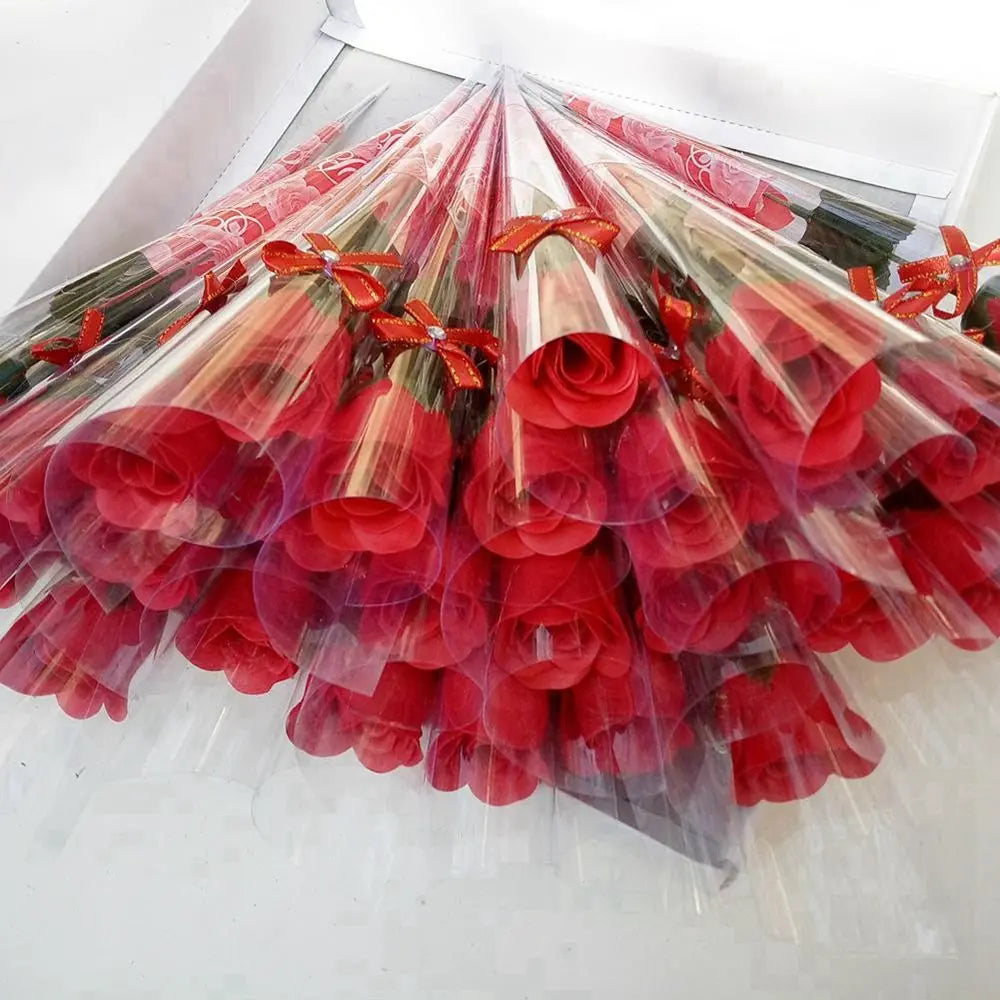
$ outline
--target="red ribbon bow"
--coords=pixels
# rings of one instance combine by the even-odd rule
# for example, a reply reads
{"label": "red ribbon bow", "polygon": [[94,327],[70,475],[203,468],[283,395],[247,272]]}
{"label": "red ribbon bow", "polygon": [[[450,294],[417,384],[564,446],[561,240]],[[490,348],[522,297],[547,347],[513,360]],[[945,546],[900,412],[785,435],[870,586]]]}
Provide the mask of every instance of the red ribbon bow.
{"label": "red ribbon bow", "polygon": [[653,287],[662,326],[678,349],[676,356],[660,344],[653,344],[654,353],[661,371],[679,394],[698,402],[705,403],[714,403],[714,396],[703,380],[685,351],[685,347],[692,327],[700,314],[694,304],[669,294],[664,290],[658,271],[653,272]]}
{"label": "red ribbon bow", "polygon": [[473,347],[483,352],[491,364],[495,365],[499,361],[500,347],[499,341],[485,329],[445,327],[427,303],[420,299],[409,301],[404,308],[409,318],[394,316],[380,311],[373,314],[372,318],[378,340],[386,347],[390,363],[401,353],[407,350],[421,347],[436,352],[444,363],[455,389],[478,389],[484,386],[481,373],[462,348]]}
{"label": "red ribbon bow", "polygon": [[337,282],[349,303],[356,309],[367,312],[375,309],[384,302],[387,292],[383,284],[360,266],[402,267],[402,262],[396,253],[357,252],[343,253],[325,234],[305,233],[305,237],[315,252],[304,251],[288,241],[272,241],[263,248],[261,258],[268,270],[281,278],[324,273]]}
{"label": "red ribbon bow", "polygon": [[91,349],[99,343],[105,322],[105,315],[101,310],[90,308],[83,313],[80,329],[76,337],[56,337],[31,347],[31,356],[38,360],[61,366],[66,366]]}
{"label": "red ribbon bow", "polygon": [[501,233],[495,237],[489,248],[493,252],[511,253],[520,260],[526,259],[538,242],[550,235],[559,235],[570,240],[584,243],[602,253],[606,252],[621,230],[617,225],[605,219],[591,209],[582,207],[577,207],[564,210],[553,209],[541,215],[523,216],[512,219]]}
{"label": "red ribbon bow", "polygon": [[211,269],[204,276],[202,297],[197,307],[171,324],[159,337],[158,343],[162,345],[168,342],[190,323],[198,315],[203,311],[212,314],[220,310],[226,303],[230,295],[244,289],[248,283],[248,272],[242,261],[237,260],[221,281]]}
{"label": "red ribbon bow", "polygon": [[[974,250],[963,230],[954,226],[941,226],[940,230],[947,254],[899,265],[898,273],[903,286],[881,302],[884,310],[901,319],[913,318],[932,306],[936,318],[948,320],[964,314],[971,304],[978,288],[979,269],[1000,265],[1000,239]],[[877,291],[874,272],[869,267],[852,268],[848,271],[852,289],[868,301],[877,301]],[[955,297],[955,310],[949,311],[939,308],[939,303],[950,295]]]}

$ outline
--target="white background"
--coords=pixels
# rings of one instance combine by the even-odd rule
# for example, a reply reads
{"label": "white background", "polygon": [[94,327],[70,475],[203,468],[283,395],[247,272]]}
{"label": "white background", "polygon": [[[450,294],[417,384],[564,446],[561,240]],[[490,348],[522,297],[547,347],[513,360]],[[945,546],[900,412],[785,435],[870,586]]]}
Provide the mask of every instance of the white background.
{"label": "white background", "polygon": [[[48,1000],[399,998],[594,998],[768,1000],[1000,998],[995,928],[1000,924],[1000,810],[996,795],[1000,737],[1000,678],[993,653],[967,659],[940,645],[893,665],[842,663],[856,698],[890,746],[885,762],[870,780],[850,785],[835,781],[804,806],[762,808],[753,820],[745,874],[727,890],[695,899],[691,871],[678,858],[575,803],[540,796],[512,810],[488,813],[465,794],[437,797],[411,776],[372,777],[347,758],[302,771],[279,749],[287,692],[254,703],[230,696],[219,677],[162,677],[140,696],[127,726],[69,723],[49,703],[29,703],[0,690],[0,892],[6,917],[0,941],[0,997]],[[241,4],[179,0],[0,0],[0,178],[7,195],[0,204],[0,278],[10,287],[32,276],[17,247],[23,243],[41,261],[69,213],[85,211],[131,143],[137,143]],[[963,7],[956,19],[932,31],[918,3],[911,19],[871,6],[767,3],[694,5],[665,17],[661,5],[644,7],[662,35],[793,59],[806,38],[816,52],[833,59],[853,30],[859,56],[951,73],[942,54],[979,53],[958,75],[989,77],[997,72],[986,5]]]}

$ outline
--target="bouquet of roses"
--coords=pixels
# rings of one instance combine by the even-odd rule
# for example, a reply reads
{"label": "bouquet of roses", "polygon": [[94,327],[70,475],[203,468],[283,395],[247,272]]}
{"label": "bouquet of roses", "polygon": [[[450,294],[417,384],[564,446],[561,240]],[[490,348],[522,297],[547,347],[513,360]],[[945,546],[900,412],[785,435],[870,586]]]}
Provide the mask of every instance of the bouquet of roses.
{"label": "bouquet of roses", "polygon": [[[472,326],[476,274],[468,271],[467,256],[482,252],[487,233],[480,217],[491,184],[499,109],[493,88],[487,87],[399,167],[399,181],[416,182],[423,193],[418,212],[409,216],[401,256],[415,265],[382,309],[372,312],[359,332],[348,387],[301,464],[302,473],[281,524],[273,531],[258,560],[258,600],[277,648],[309,672],[371,693],[387,661],[433,663],[435,592],[441,573],[456,444],[456,414],[470,404],[460,397],[483,386],[478,366],[497,356],[490,333]],[[389,205],[382,194],[369,202],[385,221]]]}
{"label": "bouquet of roses", "polygon": [[[90,350],[66,369],[58,369],[0,413],[0,438],[3,442],[3,512],[13,523],[22,522],[26,484],[29,496],[42,500],[37,488],[42,482],[54,444],[68,431],[62,419],[89,406],[120,408],[120,393],[148,390],[156,379],[157,353],[164,344],[177,338],[178,344],[202,322],[221,309],[235,292],[242,291],[251,275],[265,271],[263,265],[253,263],[263,243],[259,240],[245,261],[233,265],[226,280],[219,283],[211,272],[202,283],[189,283],[173,297]],[[351,200],[361,189],[362,177],[374,177],[453,110],[469,91],[464,85],[410,129],[396,151],[394,138],[386,152],[380,136],[352,152],[350,161],[342,161],[333,174],[333,161],[327,161],[330,174],[321,174],[328,192],[325,213]],[[34,503],[27,519],[33,527],[31,540],[21,532],[22,545],[5,550],[6,580],[26,560],[35,561],[54,547],[44,503]],[[308,230],[317,211],[306,206],[288,223]],[[209,452],[219,443],[210,437],[204,439]],[[48,442],[43,432],[52,430],[57,436]],[[244,408],[254,405],[249,398],[240,404]],[[258,350],[257,364],[267,362]],[[308,406],[308,396],[300,404],[303,409]]]}
{"label": "bouquet of roses", "polygon": [[[1000,636],[1000,361],[936,318],[884,308],[846,288],[841,269],[788,239],[802,192],[730,155],[672,135],[686,168],[629,150],[630,118],[595,127],[548,90],[522,90],[508,73],[479,88],[465,83],[428,114],[381,138],[335,176],[321,163],[294,170],[267,190],[312,192],[246,240],[240,262],[221,252],[208,275],[179,242],[168,252],[193,267],[162,302],[106,335],[84,317],[73,357],[0,409],[0,567],[3,601],[23,605],[0,643],[0,683],[29,696],[53,695],[70,715],[124,717],[139,668],[154,661],[161,679],[168,650],[252,697],[282,686],[291,699],[283,730],[296,750],[313,759],[347,753],[375,773],[422,766],[429,785],[496,805],[520,802],[543,788],[560,790],[728,875],[740,864],[735,842],[749,807],[813,796],[831,777],[864,778],[879,764],[884,746],[825,657],[849,646],[872,661],[895,660],[936,636],[975,651]],[[893,223],[871,214],[839,245],[845,255]],[[830,197],[809,224],[837,229]]]}
{"label": "bouquet of roses", "polygon": [[[994,362],[960,336],[934,337],[872,310],[771,245],[751,227],[694,197],[686,187],[652,170],[542,101],[535,106],[550,140],[593,202],[628,228],[628,240],[616,260],[639,301],[654,299],[665,333],[666,366],[676,385],[683,381],[699,407],[725,416],[778,491],[780,502],[811,546],[846,579],[863,581],[888,595],[929,591],[948,612],[937,628],[951,638],[980,643],[993,635],[990,621],[973,612],[960,593],[971,580],[949,579],[931,564],[920,581],[900,555],[914,515],[901,512],[900,505],[924,504],[918,498],[930,483],[936,504],[972,532],[988,577],[996,567],[991,522],[954,509],[950,498],[975,494],[987,510],[994,468],[991,428],[997,369]],[[952,403],[940,399],[941,383],[934,370],[954,384]],[[819,623],[799,621],[808,633]]]}

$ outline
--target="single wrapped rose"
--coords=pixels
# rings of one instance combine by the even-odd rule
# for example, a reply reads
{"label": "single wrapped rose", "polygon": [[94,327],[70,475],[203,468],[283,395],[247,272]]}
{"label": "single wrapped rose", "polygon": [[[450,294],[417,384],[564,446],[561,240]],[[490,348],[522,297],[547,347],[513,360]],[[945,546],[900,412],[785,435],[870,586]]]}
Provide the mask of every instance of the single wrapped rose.
{"label": "single wrapped rose", "polygon": [[413,767],[423,759],[422,728],[432,712],[437,685],[437,675],[400,663],[389,663],[385,668],[373,694],[364,695],[325,683],[314,676],[308,680],[302,699],[290,712],[286,726],[289,738],[296,747],[313,756],[335,756],[353,748],[358,760],[370,770],[383,774],[399,767]]}
{"label": "single wrapped rose", "polygon": [[1000,567],[1000,506],[988,496],[978,495],[943,508],[900,510],[896,516],[898,530],[892,537],[892,542],[907,573],[919,593],[932,594],[944,585],[959,592],[992,576]]}
{"label": "single wrapped rose", "polygon": [[181,543],[145,576],[131,581],[133,595],[140,604],[153,611],[170,611],[192,606],[201,593],[204,586],[226,558],[219,550],[187,543]]}
{"label": "single wrapped rose", "polygon": [[61,450],[66,466],[76,479],[90,487],[98,513],[109,524],[122,529],[161,530],[178,536],[197,533],[199,523],[212,518],[212,501],[216,499],[220,481],[237,461],[237,445],[228,439],[214,419],[188,410],[163,408],[119,411],[103,430],[104,443],[72,440]]}
{"label": "single wrapped rose", "polygon": [[531,690],[512,678],[499,678],[485,691],[458,671],[444,671],[436,732],[427,757],[427,773],[433,788],[451,792],[466,786],[483,802],[496,805],[510,804],[528,797],[550,772],[540,751],[546,735],[549,719],[549,702],[545,692]]}
{"label": "single wrapped rose", "polygon": [[122,721],[126,716],[130,682],[148,655],[155,648],[165,620],[162,615],[145,615],[141,606],[133,601],[124,601],[107,614],[84,586],[68,578],[21,615],[0,642],[0,683],[23,694],[40,697],[54,694],[62,710],[74,718],[89,718],[104,709],[113,720]]}
{"label": "single wrapped rose", "polygon": [[545,483],[536,483],[543,493],[554,497],[554,504],[548,504],[529,487],[497,453],[493,445],[494,423],[492,417],[484,426],[472,449],[467,470],[460,486],[462,509],[479,543],[503,558],[518,559],[533,555],[554,556],[580,549],[593,541],[599,531],[605,508],[601,494],[594,455],[577,447],[575,438],[562,434],[527,434],[521,439],[525,447],[537,451],[523,463],[545,479]]}
{"label": "single wrapped rose", "polygon": [[412,406],[392,407],[398,393],[387,393],[385,381],[369,386],[337,413],[316,449],[303,482],[299,504],[304,508],[280,529],[280,537],[291,557],[310,570],[338,569],[359,553],[387,556],[402,553],[428,543],[428,533],[442,516],[449,494],[453,449],[446,413],[426,409],[414,401]]}
{"label": "single wrapped rose", "polygon": [[627,414],[641,397],[653,375],[653,367],[650,360],[626,342],[603,334],[582,332],[568,334],[551,341],[533,353],[514,372],[506,388],[507,400],[511,407],[527,421],[550,429],[597,428],[613,424]]}
{"label": "single wrapped rose", "polygon": [[742,163],[726,151],[704,145],[663,125],[644,121],[584,97],[566,95],[564,101],[569,108],[679,180],[690,184],[716,200],[771,230],[780,231],[793,222],[794,218],[785,195],[771,183],[762,169],[758,173],[754,165]]}
{"label": "single wrapped rose", "polygon": [[593,670],[606,676],[619,676],[627,672],[634,651],[613,589],[608,586],[608,561],[573,553],[559,557],[534,557],[501,566],[501,592],[503,597],[492,645],[492,656],[497,666],[531,688],[559,690],[574,685]]}
{"label": "single wrapped rose", "polygon": [[243,351],[234,353],[233,361],[214,374],[200,409],[215,416],[223,430],[237,442],[265,442],[289,433],[301,438],[312,439],[320,435],[329,424],[347,374],[351,353],[351,340],[345,328],[331,333],[314,329],[317,321],[312,314],[317,308],[307,294],[300,294],[297,299],[290,300],[276,325],[265,329],[248,343]]}
{"label": "single wrapped rose", "polygon": [[265,694],[277,684],[294,677],[298,667],[273,649],[258,613],[254,597],[252,562],[221,570],[211,581],[203,598],[183,622],[175,638],[176,647],[191,663],[205,671],[222,671],[234,689],[244,694]]}
{"label": "single wrapped rose", "polygon": [[486,610],[478,596],[462,588],[452,588],[448,594],[446,619],[442,604],[442,586],[438,583],[431,592],[400,605],[382,602],[362,607],[360,615],[359,640],[370,648],[383,650],[387,659],[404,661],[418,669],[435,670],[461,662],[486,643],[488,638],[488,622]]}
{"label": "single wrapped rose", "polygon": [[592,672],[608,676],[619,676],[628,670],[634,651],[615,601],[605,595],[585,604],[562,604],[554,601],[531,609],[518,608],[501,612],[493,645],[493,657],[497,665],[527,686],[543,690],[560,690],[578,683]]}
{"label": "single wrapped rose", "polygon": [[608,678],[594,674],[561,695],[557,740],[563,765],[572,773],[584,777],[603,776],[621,778],[663,772],[678,751],[694,742],[694,732],[682,718],[685,708],[685,688],[678,666],[672,657],[651,652],[644,670],[634,670],[619,678]]}
{"label": "single wrapped rose", "polygon": [[766,566],[766,574],[773,597],[789,611],[801,629],[808,634],[818,628],[834,614],[841,597],[840,579],[835,568],[821,558],[805,539],[792,519],[780,519],[753,531],[750,541]]}
{"label": "single wrapped rose", "polygon": [[865,658],[878,662],[887,662],[898,659],[922,646],[933,634],[924,606],[916,596],[870,585],[850,574],[840,571],[841,589],[840,603],[830,618],[807,636],[812,650],[823,653],[835,652],[850,644]]}
{"label": "single wrapped rose", "polygon": [[[733,413],[748,434],[770,458],[795,467],[832,467],[848,461],[863,440],[866,414],[878,403],[882,378],[874,361],[850,361],[871,338],[871,332],[848,310],[835,301],[824,299],[818,291],[796,283],[759,286],[741,285],[732,293],[731,304],[740,335],[727,327],[705,347],[705,370],[714,387],[732,403]],[[835,338],[818,339],[819,327],[842,335],[847,356],[838,352]],[[784,309],[772,303],[772,296],[786,304]]]}
{"label": "single wrapped rose", "polygon": [[722,739],[729,741],[733,770],[733,793],[737,805],[752,806],[762,801],[785,802],[814,795],[832,774],[851,779],[864,777],[873,772],[884,752],[884,745],[869,724],[849,707],[835,682],[816,668],[798,663],[783,663],[765,672],[735,675],[724,682],[716,696],[716,729]]}
{"label": "single wrapped rose", "polygon": [[686,651],[705,654],[720,652],[734,645],[746,632],[773,595],[767,574],[759,571],[741,574],[722,560],[680,570],[657,568],[643,571],[639,582],[642,598],[641,623],[647,643],[651,648],[670,653]]}

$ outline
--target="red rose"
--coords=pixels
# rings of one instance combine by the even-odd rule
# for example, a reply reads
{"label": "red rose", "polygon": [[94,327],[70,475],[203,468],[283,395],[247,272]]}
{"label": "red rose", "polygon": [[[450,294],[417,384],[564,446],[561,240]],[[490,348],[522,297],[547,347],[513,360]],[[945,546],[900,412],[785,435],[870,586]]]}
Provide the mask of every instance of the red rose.
{"label": "red rose", "polygon": [[438,728],[442,730],[468,730],[477,732],[485,742],[511,750],[529,750],[542,748],[548,729],[550,708],[548,693],[525,686],[515,679],[493,670],[481,686],[457,670],[446,669],[442,676]]}
{"label": "red rose", "polygon": [[[471,527],[480,543],[498,555],[512,559],[534,555],[560,555],[585,546],[596,537],[605,513],[606,505],[593,454],[577,447],[576,437],[553,433],[543,436],[528,434],[521,440],[530,453],[524,457],[524,469],[536,474],[541,481],[526,484],[494,452],[494,423],[492,418],[482,429],[472,450],[468,473],[464,478],[461,491],[462,506]],[[533,487],[555,502],[551,507],[533,492]]]}
{"label": "red rose", "polygon": [[944,503],[955,502],[967,499],[1000,481],[1000,429],[990,421],[983,419],[973,426],[964,437],[943,434],[922,442],[911,449],[895,464],[906,472],[906,479],[918,478],[938,500]]}
{"label": "red rose", "polygon": [[818,652],[834,652],[850,644],[865,658],[878,662],[886,662],[900,658],[923,645],[931,636],[922,603],[910,595],[872,586],[841,570],[841,600],[833,615],[808,637],[810,647]]}
{"label": "red rose", "polygon": [[226,433],[238,442],[265,442],[290,432],[301,438],[314,439],[323,433],[329,425],[346,378],[351,352],[350,338],[336,317],[328,316],[305,294],[297,283],[288,284],[270,296],[250,317],[258,327],[248,335],[240,330],[247,342],[222,344],[219,365],[212,365],[198,407],[216,417]]}
{"label": "red rose", "polygon": [[806,633],[814,631],[832,616],[841,598],[840,580],[836,571],[827,563],[822,561],[800,535],[792,523],[777,521],[754,533],[753,544],[765,565],[771,591]]}
{"label": "red rose", "polygon": [[631,642],[617,608],[607,562],[578,552],[559,557],[535,557],[501,565],[501,592],[504,598],[494,639],[493,654],[495,664],[531,688],[558,689],[573,685],[593,669],[607,676],[617,676],[627,671],[632,653]]}
{"label": "red rose", "polygon": [[0,486],[0,516],[19,526],[28,538],[40,542],[48,536],[51,530],[45,504],[45,478],[54,449],[46,448],[30,460],[17,463]]}
{"label": "red rose", "polygon": [[671,653],[686,651],[701,653],[721,652],[731,646],[744,634],[771,596],[767,576],[759,572],[739,575],[730,567],[718,562],[711,562],[681,571],[666,569],[653,569],[643,574],[639,582],[642,593],[642,612],[640,620],[650,648]]}
{"label": "red rose", "polygon": [[252,568],[239,566],[222,570],[212,581],[202,602],[184,621],[175,638],[176,647],[188,660],[203,670],[224,672],[232,687],[243,694],[265,694],[276,684],[293,677],[297,671],[296,665],[276,652],[259,617],[254,597]]}
{"label": "red rose", "polygon": [[724,556],[740,543],[747,524],[738,522],[729,508],[716,497],[694,496],[689,497],[658,519],[625,528],[624,534],[629,550],[636,562],[673,569],[681,569]]}
{"label": "red rose", "polygon": [[[843,350],[850,356],[873,355],[877,346],[874,332],[852,311],[799,284],[775,285],[781,301],[795,301],[794,319],[769,302],[767,297],[750,286],[740,286],[732,296],[732,305],[744,342],[728,328],[708,344],[705,355],[706,372],[716,388],[731,399],[750,437],[774,460],[798,466],[830,466],[849,457],[863,440],[865,414],[875,406],[881,393],[881,376],[874,362],[848,362],[821,335],[835,329],[843,339]],[[800,314],[812,316],[808,329],[797,320]]]}
{"label": "red rose", "polygon": [[592,675],[562,695],[558,739],[564,766],[572,773],[586,778],[599,775],[626,777],[662,771],[678,751],[694,742],[694,732],[681,719],[685,705],[684,683],[676,663],[668,656],[651,654],[647,673],[633,671],[619,679]]}
{"label": "red rose", "polygon": [[310,569],[334,569],[355,553],[393,554],[414,548],[424,540],[429,528],[443,515],[450,490],[454,448],[446,413],[427,410],[411,399],[408,407],[398,397],[407,391],[388,393],[374,386],[346,406],[343,414],[335,418],[307,471],[302,498],[308,508],[294,520],[298,541],[285,540],[291,555]]}
{"label": "red rose", "polygon": [[769,677],[742,674],[726,680],[718,693],[716,723],[723,738],[731,741],[734,795],[737,805],[752,806],[761,801],[785,802],[810,796],[819,790],[832,773],[848,778],[865,777],[873,771],[885,750],[881,741],[864,719],[848,708],[840,690],[827,675],[818,680],[816,671],[802,664],[782,664],[774,668]]}
{"label": "red rose", "polygon": [[404,661],[419,669],[433,670],[465,660],[472,652],[485,644],[488,637],[487,613],[481,602],[472,596],[456,592],[450,593],[447,605],[447,620],[443,618],[440,590],[401,604],[385,604],[367,605],[361,611],[359,638],[363,644],[386,651],[387,658]]}
{"label": "red rose", "polygon": [[193,539],[200,534],[219,538],[218,508],[228,494],[235,469],[242,467],[237,445],[227,438],[213,419],[192,411],[172,408],[131,409],[92,422],[88,435],[100,440],[85,441],[76,436],[58,450],[48,483],[58,507],[78,494],[65,472],[91,487],[98,513],[112,526],[129,529],[156,530]]}
{"label": "red rose", "polygon": [[916,401],[943,419],[961,434],[968,434],[982,419],[981,408],[991,409],[996,400],[995,378],[989,370],[980,373],[970,370],[964,371],[959,359],[950,355],[938,355],[927,357],[904,357],[899,359],[896,370],[896,380],[899,387]]}
{"label": "red rose", "polygon": [[933,594],[941,580],[958,593],[992,576],[1000,566],[1000,513],[995,502],[986,496],[976,496],[952,505],[949,509],[904,509],[897,514],[899,531],[892,540],[901,561],[915,587],[921,594]]}
{"label": "red rose", "polygon": [[592,548],[570,552],[559,556],[533,556],[514,561],[498,560],[499,592],[506,609],[511,612],[521,609],[527,610],[551,604],[576,605],[584,604],[613,590],[621,578],[620,553],[613,549]]}
{"label": "red rose", "polygon": [[388,663],[385,668],[372,695],[367,696],[325,683],[314,677],[309,680],[302,701],[291,710],[285,728],[294,745],[314,756],[339,755],[352,747],[361,763],[370,770],[380,773],[391,771],[401,766],[415,766],[424,758],[421,747],[422,729],[432,710],[437,681],[436,675],[400,663]]}
{"label": "red rose", "polygon": [[578,427],[597,428],[612,424],[628,413],[644,390],[653,370],[650,363],[635,347],[605,334],[580,332],[566,335],[551,341],[532,353],[514,372],[506,389],[506,396],[510,406],[526,420],[545,427],[559,429]]}
{"label": "red rose", "polygon": [[443,673],[437,733],[428,752],[427,769],[430,782],[437,790],[454,791],[466,785],[483,802],[497,805],[508,804],[526,798],[549,773],[539,750],[547,733],[549,718],[548,696],[543,692],[531,690],[512,678],[500,677],[487,685],[487,692],[456,671],[447,670]]}
{"label": "red rose", "polygon": [[104,708],[112,719],[119,722],[126,717],[128,688],[139,667],[155,646],[165,620],[160,616],[144,619],[142,608],[133,601],[126,601],[106,613],[83,586],[66,580],[17,620],[0,642],[0,682],[18,692],[33,696],[55,695],[63,711],[75,718],[90,718]]}
{"label": "red rose", "polygon": [[556,690],[572,686],[594,671],[609,676],[617,676],[627,671],[633,654],[632,645],[614,603],[608,599],[599,599],[588,605],[549,605],[528,610],[518,609],[508,614],[502,613],[494,640],[493,654],[496,664],[529,687]]}
{"label": "red rose", "polygon": [[955,646],[972,651],[985,649],[992,645],[995,638],[1000,637],[1000,586],[995,579],[987,579],[966,588],[960,595],[961,600],[973,616],[971,620],[963,616],[962,620],[949,622],[949,630],[942,630],[942,634]]}
{"label": "red rose", "polygon": [[183,560],[193,547],[157,532],[121,529],[107,523],[96,509],[92,495],[84,494],[70,519],[63,525],[60,539],[68,558],[79,572],[95,581],[124,585],[133,591],[141,591],[145,597],[153,598],[161,580],[165,579],[178,560]]}
{"label": "red rose", "polygon": [[496,747],[485,741],[475,732],[457,730],[440,732],[434,739],[428,751],[426,767],[430,784],[439,791],[456,791],[465,785],[481,801],[490,805],[508,805],[528,798],[536,789],[545,771],[544,763],[536,751],[513,751]]}
{"label": "red rose", "polygon": [[203,586],[225,557],[219,550],[182,543],[176,546],[171,554],[143,578],[132,580],[133,596],[146,608],[158,611],[174,610],[191,603],[198,597]]}

